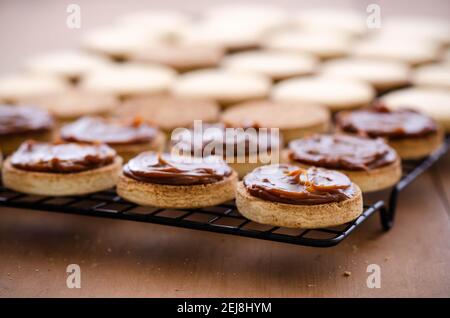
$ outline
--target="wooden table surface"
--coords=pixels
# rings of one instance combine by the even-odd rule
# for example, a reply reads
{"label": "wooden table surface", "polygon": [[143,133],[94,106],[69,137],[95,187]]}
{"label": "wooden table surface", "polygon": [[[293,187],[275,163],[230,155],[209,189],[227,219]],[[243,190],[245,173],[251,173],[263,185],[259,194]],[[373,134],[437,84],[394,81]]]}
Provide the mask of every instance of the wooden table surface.
{"label": "wooden table surface", "polygon": [[[146,296],[176,297],[193,296],[240,296],[309,297],[313,296],[358,297],[414,297],[450,297],[450,229],[449,225],[450,205],[450,155],[447,155],[432,171],[422,176],[401,194],[395,226],[390,232],[382,232],[377,214],[371,218],[338,246],[326,249],[310,248],[164,226],[37,211],[0,208],[0,297],[49,296],[53,297]],[[23,39],[12,42],[15,32],[6,32],[5,24],[15,22],[19,14],[25,14],[24,24],[31,26],[30,19],[39,19],[50,8],[60,8],[54,1],[43,1],[30,12],[19,11],[26,8],[22,1],[3,1],[0,5],[0,33],[3,43],[9,43],[0,62],[0,70],[10,70],[21,64],[17,59],[43,47],[43,43],[51,43],[51,18],[43,30],[33,31],[47,35],[41,39],[31,36],[32,30],[20,29],[19,34],[30,37],[31,45]],[[69,289],[66,285],[66,266],[77,263],[81,268],[81,289]],[[381,289],[369,289],[366,284],[368,263],[381,266]],[[64,46],[73,43],[75,36],[61,36],[65,31],[55,30],[54,34]],[[120,12],[122,7],[111,5],[110,10]],[[351,276],[343,276],[347,270]],[[88,1],[78,1],[87,5]]]}

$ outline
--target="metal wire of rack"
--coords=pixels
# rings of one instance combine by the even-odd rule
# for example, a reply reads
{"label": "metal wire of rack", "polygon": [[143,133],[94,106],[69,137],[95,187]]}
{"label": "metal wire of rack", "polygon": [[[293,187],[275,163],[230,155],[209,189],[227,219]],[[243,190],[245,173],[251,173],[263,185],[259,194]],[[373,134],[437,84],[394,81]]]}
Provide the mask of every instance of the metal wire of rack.
{"label": "metal wire of rack", "polygon": [[49,211],[92,216],[159,224],[240,236],[306,246],[315,247],[328,247],[335,246],[346,238],[361,224],[377,211],[379,212],[383,229],[389,230],[393,225],[399,193],[441,158],[450,149],[450,137],[447,137],[443,146],[429,157],[418,161],[403,162],[403,177],[396,186],[392,188],[386,200],[378,200],[371,204],[364,206],[364,212],[356,219],[343,225],[330,228],[312,229],[291,229],[255,223],[240,215],[233,201],[211,207],[185,210],[148,207],[139,206],[121,199],[113,189],[88,195],[75,197],[46,197],[30,195],[19,193],[0,186],[0,206],[5,206],[44,211]]}

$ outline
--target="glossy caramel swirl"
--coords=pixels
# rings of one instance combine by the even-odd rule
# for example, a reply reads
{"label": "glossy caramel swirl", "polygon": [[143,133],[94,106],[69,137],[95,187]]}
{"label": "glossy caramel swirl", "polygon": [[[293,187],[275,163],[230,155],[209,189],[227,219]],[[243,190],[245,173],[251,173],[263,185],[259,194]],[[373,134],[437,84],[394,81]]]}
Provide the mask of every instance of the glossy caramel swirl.
{"label": "glossy caramel swirl", "polygon": [[144,182],[169,185],[191,185],[208,184],[218,182],[231,175],[233,171],[220,157],[212,156],[203,158],[197,157],[172,156],[169,154],[160,154],[153,152],[144,152],[129,161],[124,167],[123,172],[125,176]]}
{"label": "glossy caramel swirl", "polygon": [[356,133],[364,136],[373,137],[383,137],[391,139],[398,139],[416,137],[424,137],[437,132],[437,124],[433,119],[423,114],[408,109],[394,111],[390,111],[381,107],[368,110],[361,110],[349,112],[342,112],[337,114],[336,119],[336,126],[345,132]]}
{"label": "glossy caramel swirl", "polygon": [[106,145],[102,144],[89,145],[85,144],[67,143],[55,144],[31,141],[25,141],[11,157],[11,162],[12,166],[18,169],[37,172],[64,173],[73,173],[96,169],[111,164],[116,156],[116,152]]}
{"label": "glossy caramel swirl", "polygon": [[385,166],[394,163],[398,157],[395,151],[380,138],[374,139],[340,134],[334,135],[316,135],[292,141],[289,145],[289,156],[290,160],[303,164],[317,166],[332,169],[344,170],[365,171]]}
{"label": "glossy caramel swirl", "polygon": [[0,105],[0,136],[4,135],[39,132],[53,129],[54,123],[53,118],[47,111],[34,107],[22,106]]}
{"label": "glossy caramel swirl", "polygon": [[128,122],[106,119],[99,117],[85,117],[63,127],[60,132],[61,140],[73,142],[87,142],[85,143],[102,142],[111,145],[146,143],[154,139],[157,134],[157,129],[136,119]]}
{"label": "glossy caramel swirl", "polygon": [[312,167],[308,169],[302,169],[295,166],[282,164],[278,165],[262,166],[253,170],[250,174],[246,175],[243,181],[248,192],[253,196],[266,200],[276,202],[299,205],[313,205],[337,202],[349,199],[355,195],[355,188],[347,176],[339,172],[325,169]]}

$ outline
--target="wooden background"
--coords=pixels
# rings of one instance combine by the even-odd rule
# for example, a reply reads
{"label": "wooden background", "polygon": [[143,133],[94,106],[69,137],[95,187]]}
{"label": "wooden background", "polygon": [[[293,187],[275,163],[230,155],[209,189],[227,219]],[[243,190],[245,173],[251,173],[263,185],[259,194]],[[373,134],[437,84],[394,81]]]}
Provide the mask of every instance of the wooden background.
{"label": "wooden background", "polygon": [[[377,215],[373,217],[339,246],[327,249],[309,248],[155,225],[5,208],[0,208],[0,297],[49,296],[53,297],[144,296],[215,296],[308,297],[312,296],[359,297],[414,297],[450,297],[450,230],[449,226],[450,206],[450,155],[447,155],[433,170],[420,178],[401,195],[395,227],[388,234],[381,231]],[[23,58],[55,48],[75,47],[83,29],[108,22],[117,15],[126,11],[152,7],[178,8],[193,11],[221,1],[183,1],[179,0],[151,1],[90,1],[86,0],[56,1],[1,0],[0,5],[0,38],[2,42],[0,57],[0,71],[5,72],[19,69]],[[450,13],[450,1],[292,1],[276,1],[290,7],[303,7],[321,4],[351,6],[364,9],[368,3],[380,3],[383,15],[418,13],[447,17]],[[70,30],[65,27],[66,7],[70,3],[80,4],[82,12],[82,30]],[[73,263],[81,265],[81,289],[67,289],[66,284],[66,266]],[[381,265],[381,289],[370,289],[366,287],[367,264]],[[349,277],[344,276],[345,271],[352,272]]]}

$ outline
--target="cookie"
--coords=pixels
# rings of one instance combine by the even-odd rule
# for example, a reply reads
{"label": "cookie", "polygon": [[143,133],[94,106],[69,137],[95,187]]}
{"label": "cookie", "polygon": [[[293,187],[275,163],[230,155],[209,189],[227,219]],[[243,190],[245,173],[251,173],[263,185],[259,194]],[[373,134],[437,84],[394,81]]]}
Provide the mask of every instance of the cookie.
{"label": "cookie", "polygon": [[216,205],[234,199],[237,175],[221,158],[212,156],[205,158],[184,157],[165,154],[160,155],[153,152],[145,152],[131,160],[124,166],[123,171],[117,186],[117,193],[126,200],[145,206],[153,206],[165,208],[198,208]]}
{"label": "cookie", "polygon": [[387,145],[382,138],[374,139],[343,134],[327,135],[315,135],[291,141],[289,144],[288,149],[283,152],[283,161],[303,168],[307,168],[313,166],[340,171],[346,175],[355,183],[359,186],[362,192],[370,192],[382,190],[393,186],[400,180],[402,173],[400,158],[394,149]]}
{"label": "cookie", "polygon": [[8,75],[0,78],[0,102],[7,103],[18,103],[21,101],[52,93],[64,92],[69,87],[62,79],[52,76],[29,74],[17,74],[15,75]]}
{"label": "cookie", "polygon": [[391,92],[382,97],[381,100],[387,107],[394,110],[403,108],[412,109],[428,115],[438,122],[439,122],[446,132],[450,132],[450,108],[447,106],[450,105],[450,92],[446,90],[431,88],[408,88]]}
{"label": "cookie", "polygon": [[450,64],[439,63],[441,64],[432,64],[421,66],[414,70],[413,75],[412,81],[414,85],[423,87],[438,88],[447,89],[450,93]]}
{"label": "cookie", "polygon": [[84,145],[71,143],[65,144],[52,144],[29,141],[23,144],[14,154],[5,161],[2,171],[2,178],[4,185],[8,188],[16,191],[34,195],[55,196],[83,195],[112,188],[116,183],[122,167],[122,159],[116,155],[114,150],[105,145]]}
{"label": "cookie", "polygon": [[209,101],[181,99],[169,96],[155,96],[149,97],[132,98],[115,110],[115,116],[122,118],[133,118],[137,116],[143,120],[152,124],[158,127],[169,135],[175,129],[181,127],[189,127],[193,124],[194,120],[200,120],[204,122],[216,122],[219,118],[219,108],[216,103]]}
{"label": "cookie", "polygon": [[339,172],[320,168],[303,169],[296,166],[282,164],[259,167],[245,177],[243,181],[238,183],[236,195],[236,204],[240,213],[247,218],[255,222],[277,226],[293,228],[304,228],[308,229],[329,227],[347,223],[357,218],[363,212],[362,191],[343,174]]}
{"label": "cookie", "polygon": [[320,74],[330,77],[359,80],[367,82],[373,86],[378,92],[382,92],[408,85],[410,81],[410,70],[409,65],[401,62],[375,59],[351,58],[345,58],[341,59],[337,59],[326,62],[321,66]]}
{"label": "cookie", "polygon": [[272,99],[279,102],[314,103],[323,105],[332,111],[337,111],[345,109],[351,109],[363,107],[369,105],[375,96],[375,91],[370,85],[362,81],[351,79],[339,79],[331,77],[317,76],[303,77],[290,79],[282,81],[274,86],[271,95]]}
{"label": "cookie", "polygon": [[250,100],[261,99],[268,96],[271,84],[269,79],[259,74],[251,74],[243,72],[237,72],[221,69],[208,69],[206,70],[192,71],[179,76],[172,87],[172,93],[176,96],[182,98],[211,100],[216,102],[223,106],[228,106],[236,103]]}
{"label": "cookie", "polygon": [[308,53],[322,59],[326,59],[340,57],[346,55],[349,51],[352,41],[351,37],[340,33],[325,31],[290,30],[286,31],[281,31],[269,36],[265,37],[262,46],[268,49],[284,51],[296,53]]}
{"label": "cookie", "polygon": [[232,127],[247,127],[278,128],[285,142],[314,133],[326,132],[329,128],[330,122],[330,112],[325,108],[315,104],[295,103],[288,103],[264,101],[259,102],[249,102],[240,104],[224,111],[221,116],[221,121]]}
{"label": "cookie", "polygon": [[257,51],[249,51],[228,55],[222,62],[223,67],[235,71],[244,71],[258,73],[270,78],[274,81],[281,80],[296,76],[311,74],[317,69],[317,59],[310,55],[306,54],[273,51],[269,50],[259,50]]}
{"label": "cookie", "polygon": [[151,95],[163,93],[168,91],[175,77],[175,72],[171,69],[165,66],[144,64],[127,63],[89,73],[82,82],[80,86],[84,90],[100,94],[109,94],[123,99],[133,96],[138,96]]}

